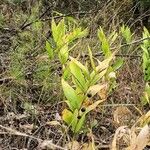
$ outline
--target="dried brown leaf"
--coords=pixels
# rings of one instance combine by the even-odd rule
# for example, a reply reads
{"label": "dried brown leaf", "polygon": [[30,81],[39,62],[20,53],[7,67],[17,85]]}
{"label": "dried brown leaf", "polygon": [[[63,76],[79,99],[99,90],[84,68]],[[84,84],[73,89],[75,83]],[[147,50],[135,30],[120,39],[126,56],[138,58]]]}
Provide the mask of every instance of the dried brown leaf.
{"label": "dried brown leaf", "polygon": [[134,139],[130,139],[133,140],[132,145],[128,148],[131,150],[143,150],[146,146],[146,144],[147,146],[150,140],[150,127],[147,125],[145,125],[141,130],[137,137]]}

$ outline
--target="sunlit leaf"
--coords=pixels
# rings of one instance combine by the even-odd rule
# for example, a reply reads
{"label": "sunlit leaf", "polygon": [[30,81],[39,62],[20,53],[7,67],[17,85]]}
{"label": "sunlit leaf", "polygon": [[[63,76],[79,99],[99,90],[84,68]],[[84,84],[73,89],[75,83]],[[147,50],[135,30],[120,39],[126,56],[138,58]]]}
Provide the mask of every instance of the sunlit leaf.
{"label": "sunlit leaf", "polygon": [[66,80],[71,76],[69,75],[71,75],[69,66],[66,66],[63,70],[63,79]]}
{"label": "sunlit leaf", "polygon": [[112,32],[108,38],[108,40],[110,43],[110,45],[114,43],[118,36],[118,34],[115,30],[114,32]]}
{"label": "sunlit leaf", "polygon": [[62,40],[65,34],[65,26],[64,19],[63,19],[58,23],[57,28],[57,34],[59,35],[57,41],[56,40],[58,47],[61,47],[63,44],[63,40]]}
{"label": "sunlit leaf", "polygon": [[67,61],[69,56],[68,47],[67,45],[64,45],[60,50],[58,55],[59,57],[60,62],[63,64],[65,64]]}
{"label": "sunlit leaf", "polygon": [[130,28],[128,26],[124,26],[124,24],[121,28],[121,31],[122,35],[128,44],[129,43],[130,43],[132,39],[132,34]]}
{"label": "sunlit leaf", "polygon": [[61,20],[58,24],[57,26],[54,19],[52,19],[51,25],[52,33],[54,40],[57,45],[57,47],[61,47],[63,43],[63,40],[62,40],[65,34],[65,26],[64,19]]}
{"label": "sunlit leaf", "polygon": [[87,78],[89,78],[89,72],[86,66],[85,66],[78,61],[74,58],[72,57],[69,58],[72,60],[79,68],[80,66],[80,68],[83,72],[84,76]]}
{"label": "sunlit leaf", "polygon": [[80,118],[77,124],[74,132],[76,133],[80,131],[81,127],[82,128],[85,121],[85,115],[87,114],[83,114],[81,118],[81,120]]}
{"label": "sunlit leaf", "polygon": [[111,54],[109,43],[104,33],[102,28],[100,26],[100,29],[98,29],[98,36],[101,43],[101,48],[106,58],[110,56]]}
{"label": "sunlit leaf", "polygon": [[46,49],[49,57],[51,60],[54,56],[54,52],[49,42],[47,40],[46,42]]}
{"label": "sunlit leaf", "polygon": [[85,80],[81,70],[79,66],[77,65],[72,61],[70,63],[70,70],[72,74],[75,79],[74,79],[77,84],[78,87],[80,87],[80,89],[85,90],[86,89],[85,84]]}
{"label": "sunlit leaf", "polygon": [[63,79],[62,80],[62,85],[65,96],[67,99],[71,110],[79,109],[81,104],[80,98],[78,97],[74,89]]}
{"label": "sunlit leaf", "polygon": [[77,120],[78,114],[78,110],[76,109],[73,114],[73,119],[71,123],[71,125],[72,129],[71,127],[72,131],[75,131],[75,129],[77,125],[78,119]]}
{"label": "sunlit leaf", "polygon": [[53,37],[55,42],[57,42],[59,36],[57,30],[57,26],[54,19],[52,18],[51,26],[52,32]]}
{"label": "sunlit leaf", "polygon": [[82,31],[82,29],[80,28],[75,28],[73,31],[65,35],[63,39],[66,43],[70,43],[75,40],[79,38],[81,38],[87,36],[88,32],[88,29],[86,29]]}
{"label": "sunlit leaf", "polygon": [[73,113],[70,111],[66,109],[64,109],[62,113],[62,119],[69,125],[70,125],[73,119]]}
{"label": "sunlit leaf", "polygon": [[97,67],[96,68],[96,72],[94,71],[90,74],[90,78],[93,79],[93,76],[94,78],[96,74],[102,71],[103,71],[109,67],[109,65],[113,58],[113,55],[110,56],[106,59],[101,62],[99,60],[98,64],[99,63]]}

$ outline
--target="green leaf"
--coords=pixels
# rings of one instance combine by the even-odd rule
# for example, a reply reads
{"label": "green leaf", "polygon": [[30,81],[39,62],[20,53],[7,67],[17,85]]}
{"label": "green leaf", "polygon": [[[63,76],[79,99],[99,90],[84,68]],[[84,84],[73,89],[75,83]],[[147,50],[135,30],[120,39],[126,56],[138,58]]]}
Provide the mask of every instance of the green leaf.
{"label": "green leaf", "polygon": [[63,78],[64,80],[68,80],[68,79],[70,76],[71,75],[69,66],[66,66],[63,71]]}
{"label": "green leaf", "polygon": [[88,50],[89,54],[92,67],[95,72],[96,72],[96,69],[95,64],[93,58],[92,52],[89,46],[88,45]]}
{"label": "green leaf", "polygon": [[75,113],[73,113],[70,111],[66,109],[64,109],[62,113],[62,117],[63,121],[65,121],[69,127],[70,125],[73,132],[74,131],[76,127],[78,119],[77,118],[78,114],[78,110],[77,109],[73,112]]}
{"label": "green leaf", "polygon": [[112,32],[108,38],[108,40],[110,43],[110,45],[114,43],[114,42],[117,38],[118,37],[118,33],[115,31],[113,32]]}
{"label": "green leaf", "polygon": [[123,37],[126,41],[126,43],[130,43],[132,40],[132,34],[130,29],[127,25],[125,28],[124,24],[121,28],[121,32]]}
{"label": "green leaf", "polygon": [[46,42],[46,49],[49,57],[51,60],[54,56],[54,52],[49,42],[47,40]]}
{"label": "green leaf", "polygon": [[106,100],[99,100],[97,101],[91,105],[86,108],[86,112],[84,113],[83,114],[81,118],[81,120],[80,118],[77,124],[74,132],[76,133],[80,131],[80,130],[83,126],[85,121],[86,114],[93,110],[94,109],[101,103],[105,101]]}
{"label": "green leaf", "polygon": [[86,89],[85,84],[85,82],[84,75],[83,75],[81,70],[79,66],[77,66],[72,60],[70,63],[70,70],[74,78],[75,82],[76,82],[78,87],[84,91]]}
{"label": "green leaf", "polygon": [[98,36],[101,43],[101,48],[106,58],[110,56],[111,54],[109,43],[104,33],[102,28],[100,26],[100,29],[98,29]]}
{"label": "green leaf", "polygon": [[91,83],[90,81],[91,85],[97,84],[96,83],[101,79],[102,79],[103,76],[107,73],[107,69],[104,70],[97,74],[92,74],[91,79]]}
{"label": "green leaf", "polygon": [[73,118],[71,123],[72,129],[72,131],[74,131],[77,125],[78,119],[77,120],[78,114],[78,110],[76,109],[73,114]]}
{"label": "green leaf", "polygon": [[77,124],[74,132],[77,133],[78,133],[83,126],[83,125],[85,121],[85,115],[87,114],[83,114],[81,118],[81,120],[80,118]]}
{"label": "green leaf", "polygon": [[81,103],[80,99],[77,95],[74,89],[63,79],[62,79],[61,83],[62,81],[62,86],[65,96],[67,99],[70,109],[73,111],[76,109],[79,109],[81,105]]}
{"label": "green leaf", "polygon": [[[98,81],[97,79],[100,79],[106,72],[108,67],[109,67],[109,64],[113,58],[113,55],[110,56],[101,62],[100,61],[98,62],[99,64],[96,68],[96,73],[94,70],[90,75],[90,79],[93,80],[95,79],[93,78],[97,78],[96,80]],[[98,73],[102,71],[104,73]],[[95,80],[94,82],[95,85]],[[96,76],[98,77],[95,77]]]}
{"label": "green leaf", "polygon": [[68,49],[68,45],[64,45],[60,50],[58,56],[61,63],[61,64],[65,64],[67,62],[69,55]]}
{"label": "green leaf", "polygon": [[64,41],[62,40],[65,34],[65,26],[64,19],[62,19],[59,23],[57,27],[57,31],[59,36],[58,37],[57,42],[56,40],[58,47],[61,47],[62,46]]}
{"label": "green leaf", "polygon": [[64,19],[61,20],[58,24],[57,26],[55,22],[53,18],[51,24],[51,25],[52,33],[54,40],[57,45],[57,47],[61,47],[63,43],[63,40],[62,40],[65,34],[65,26]]}
{"label": "green leaf", "polygon": [[70,43],[79,38],[81,38],[87,36],[88,32],[88,29],[86,29],[82,31],[82,29],[80,28],[75,28],[73,31],[65,35],[63,39],[65,42],[66,43]]}
{"label": "green leaf", "polygon": [[70,125],[73,119],[73,113],[70,111],[66,109],[64,109],[62,113],[62,119],[69,125]]}
{"label": "green leaf", "polygon": [[72,61],[82,70],[85,77],[88,78],[89,78],[89,72],[87,68],[82,64],[74,58],[72,57],[70,57],[71,61]]}
{"label": "green leaf", "polygon": [[58,37],[59,36],[57,30],[57,26],[54,19],[52,17],[51,28],[53,37],[55,42],[57,43]]}
{"label": "green leaf", "polygon": [[118,58],[115,62],[112,67],[114,71],[118,70],[123,64],[123,58]]}

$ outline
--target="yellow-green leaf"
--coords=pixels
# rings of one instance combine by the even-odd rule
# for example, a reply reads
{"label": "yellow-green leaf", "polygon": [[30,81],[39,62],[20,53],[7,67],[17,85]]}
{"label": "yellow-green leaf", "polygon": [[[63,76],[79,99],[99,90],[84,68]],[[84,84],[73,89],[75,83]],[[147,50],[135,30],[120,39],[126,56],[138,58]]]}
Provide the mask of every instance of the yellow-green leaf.
{"label": "yellow-green leaf", "polygon": [[70,111],[66,109],[64,109],[62,113],[62,119],[69,125],[70,125],[73,119],[73,113]]}
{"label": "yellow-green leaf", "polygon": [[80,131],[81,127],[82,128],[85,121],[85,115],[87,114],[83,114],[81,118],[81,120],[80,118],[77,124],[74,132],[76,133]]}
{"label": "yellow-green leaf", "polygon": [[64,45],[60,50],[59,55],[58,54],[60,62],[63,64],[65,64],[67,62],[69,55],[68,49],[68,45]]}
{"label": "yellow-green leaf", "polygon": [[49,42],[47,40],[46,43],[46,49],[49,57],[51,60],[54,56],[54,53],[52,48]]}
{"label": "yellow-green leaf", "polygon": [[85,82],[84,75],[83,75],[81,70],[80,67],[78,67],[72,60],[70,63],[70,70],[74,78],[75,82],[80,89],[84,91],[86,89],[85,84]]}
{"label": "yellow-green leaf", "polygon": [[102,28],[100,26],[100,29],[98,29],[98,36],[101,43],[101,48],[106,58],[110,56],[111,54],[109,43],[104,33]]}
{"label": "yellow-green leaf", "polygon": [[118,58],[115,62],[112,67],[114,71],[118,70],[123,64],[123,58]]}
{"label": "yellow-green leaf", "polygon": [[72,131],[74,131],[76,127],[78,121],[77,116],[78,118],[78,110],[76,109],[73,114],[73,119],[71,123]]}
{"label": "yellow-green leaf", "polygon": [[92,52],[90,47],[88,45],[88,50],[91,63],[93,69],[96,73],[96,69],[95,64],[93,58]]}
{"label": "yellow-green leaf", "polygon": [[97,84],[96,83],[101,79],[102,79],[103,76],[107,73],[107,69],[104,70],[97,74],[91,74],[91,83],[90,81],[91,85]]}
{"label": "yellow-green leaf", "polygon": [[72,61],[82,70],[85,77],[88,78],[89,78],[89,72],[86,66],[85,66],[78,61],[74,58],[70,56],[69,58],[72,60],[70,61]]}
{"label": "yellow-green leaf", "polygon": [[70,107],[70,109],[74,111],[75,109],[79,109],[81,104],[81,103],[80,99],[73,88],[63,79],[62,80],[62,85],[65,96],[66,97]]}

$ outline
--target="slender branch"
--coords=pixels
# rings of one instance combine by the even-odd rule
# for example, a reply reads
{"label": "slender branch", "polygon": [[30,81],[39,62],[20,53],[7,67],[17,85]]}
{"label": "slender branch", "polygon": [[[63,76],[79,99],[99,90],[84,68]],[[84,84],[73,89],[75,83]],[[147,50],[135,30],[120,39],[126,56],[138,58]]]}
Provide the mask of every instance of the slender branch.
{"label": "slender branch", "polygon": [[[146,37],[146,38],[139,39],[130,43],[128,43],[121,45],[117,47],[115,47],[109,48],[112,50],[119,49],[117,48],[121,49],[120,48],[132,45],[140,43],[146,40],[150,40],[150,37]],[[123,54],[116,54],[115,56],[119,57],[123,57],[136,58],[141,58],[141,55],[137,55]],[[104,56],[105,55],[101,52],[97,52],[99,53],[94,53],[93,56],[96,57],[100,56]],[[87,54],[83,54],[85,55],[81,55],[81,59],[82,58],[90,56]]]}
{"label": "slender branch", "polygon": [[[74,15],[81,14],[79,15],[92,14],[98,11],[93,11],[91,12],[75,12],[66,14],[59,16],[57,16],[53,17],[55,19],[57,19],[69,16]],[[26,24],[19,29],[23,30],[34,23],[39,21],[39,19],[42,21],[47,21],[52,20],[52,18],[52,17],[51,17],[44,19],[40,19],[45,15],[42,15],[46,13],[45,11],[39,18],[33,21]],[[47,10],[48,12],[48,9]]]}
{"label": "slender branch", "polygon": [[[119,49],[120,48],[128,46],[135,44],[141,43],[142,42],[146,40],[150,40],[150,37],[146,37],[146,38],[139,39],[135,41],[121,45],[120,45]],[[119,47],[112,47],[111,50],[117,49]]]}

